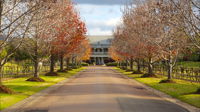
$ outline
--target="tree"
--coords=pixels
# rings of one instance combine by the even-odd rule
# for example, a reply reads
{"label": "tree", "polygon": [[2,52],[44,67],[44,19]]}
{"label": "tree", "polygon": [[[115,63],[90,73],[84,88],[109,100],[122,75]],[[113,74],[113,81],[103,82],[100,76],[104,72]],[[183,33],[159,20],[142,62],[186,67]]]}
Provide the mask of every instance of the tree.
{"label": "tree", "polygon": [[51,25],[51,28],[47,31],[46,36],[47,38],[51,38],[49,42],[50,48],[50,52],[51,56],[50,57],[51,63],[50,68],[50,72],[45,75],[57,75],[54,73],[54,69],[55,57],[59,57],[58,58],[60,62],[60,72],[65,72],[64,67],[64,58],[66,57],[67,63],[69,60],[69,58],[72,53],[76,51],[75,50],[85,38],[85,34],[86,30],[84,23],[81,21],[79,16],[73,5],[73,3],[69,1],[60,1],[53,5],[54,9],[52,12],[56,15],[58,14],[59,17],[55,16],[50,18],[48,23],[47,24],[55,23],[57,24]]}
{"label": "tree", "polygon": [[138,32],[134,32],[138,34],[137,36],[139,39],[143,44],[141,51],[142,50],[143,50],[142,55],[139,56],[139,57],[143,55],[144,59],[145,58],[148,65],[148,73],[143,76],[145,77],[149,77],[155,76],[153,70],[153,64],[159,60],[159,57],[157,56],[161,55],[161,54],[158,47],[157,46],[154,42],[157,37],[161,34],[160,29],[159,21],[156,21],[156,11],[152,8],[154,7],[154,3],[153,1],[149,1],[147,2],[142,4],[137,8],[134,9],[133,8],[134,12],[132,16],[135,21],[135,23],[137,26],[135,31],[137,31]]}
{"label": "tree", "polygon": [[167,62],[168,74],[168,79],[165,81],[163,82],[171,82],[172,76],[173,67],[174,67],[178,56],[187,45],[187,40],[186,36],[183,31],[179,29],[181,28],[176,25],[183,21],[180,21],[181,18],[180,13],[170,2],[166,1],[165,2],[161,1],[158,3],[157,4],[157,10],[159,11],[159,15],[158,18],[160,21],[162,34],[156,39],[160,41],[155,42],[161,50],[162,54],[163,54],[162,57]]}
{"label": "tree", "polygon": [[36,8],[38,8],[38,10],[34,13],[31,14],[34,16],[32,23],[31,21],[31,26],[28,31],[28,35],[26,39],[26,42],[23,44],[28,52],[34,64],[34,72],[33,77],[32,77],[26,80],[28,81],[32,81],[43,82],[45,81],[39,77],[39,62],[43,62],[42,61],[45,56],[49,56],[46,54],[48,54],[49,42],[49,38],[46,38],[45,34],[48,28],[49,30],[50,26],[46,26],[46,25],[48,21],[46,21],[49,17],[53,16],[52,13],[48,13],[48,11],[51,6],[51,2],[49,3],[45,2],[41,2]]}
{"label": "tree", "polygon": [[[124,42],[124,44],[121,44],[128,46],[122,51],[126,51],[126,57],[130,59],[131,70],[132,68],[133,70],[133,60],[135,60],[137,64],[138,68],[136,72],[133,73],[141,73],[140,68],[140,62],[141,60],[146,58],[148,65],[148,76],[152,76],[154,75],[153,70],[153,63],[155,62],[159,59],[158,57],[159,53],[157,47],[156,49],[156,45],[152,44],[151,41],[152,40],[157,36],[158,36],[158,31],[154,29],[158,29],[158,22],[154,21],[154,19],[150,12],[151,11],[148,5],[152,3],[149,2],[148,3],[142,4],[141,4],[136,8],[133,6],[127,6],[124,11],[123,19],[123,23],[124,27],[122,28],[121,39],[123,36]],[[121,49],[120,46],[119,49]],[[157,31],[156,33],[154,32]]]}
{"label": "tree", "polygon": [[[114,32],[113,31],[114,39],[112,41],[111,45],[111,49],[109,50],[113,50],[108,52],[112,52],[116,55],[119,55],[117,56],[122,58],[121,59],[122,62],[127,60],[128,56],[127,58],[128,54],[128,52],[127,48],[128,50],[128,45],[126,41],[127,41],[124,34],[125,34],[124,30],[124,26],[123,25],[116,27],[116,28]],[[126,70],[127,68],[127,62],[126,64]]]}
{"label": "tree", "polygon": [[[200,17],[200,1],[198,0],[169,0],[169,1],[173,6],[179,13],[180,18],[178,20],[182,22],[178,22],[178,24],[175,24],[179,26],[179,30],[185,33],[187,38],[191,39],[190,40],[196,48],[200,49]],[[200,88],[199,88],[196,93],[200,94]]]}
{"label": "tree", "polygon": [[[177,9],[175,5],[176,1],[173,2],[169,0],[148,0],[150,1],[140,2],[136,7],[132,4],[125,7],[123,18],[123,25],[119,28],[120,27],[115,28],[118,29],[114,32],[115,38],[112,44],[112,48],[115,52],[122,56],[122,55],[127,59],[133,59],[137,60],[140,59],[144,59],[148,65],[148,73],[143,76],[154,76],[153,68],[153,64],[161,60],[161,59],[166,61],[168,70],[168,80],[166,81],[171,81],[172,77],[172,72],[174,65],[175,67],[176,60],[179,55],[184,49],[187,44],[188,40],[186,38],[185,31],[181,25],[183,21],[182,18],[181,11]],[[188,34],[194,34],[193,32]]]}
{"label": "tree", "polygon": [[72,55],[73,57],[74,55],[76,62],[75,60],[76,64],[76,66],[78,62],[80,65],[82,61],[85,61],[90,59],[91,49],[91,47],[89,43],[89,40],[85,40],[87,39],[83,40],[82,41],[75,50]]}
{"label": "tree", "polygon": [[[36,3],[33,5],[29,5],[32,3],[28,2],[23,2],[20,0],[0,0],[0,40],[1,38],[0,47],[0,52],[5,51],[3,50],[7,49],[10,44],[11,43],[15,42],[16,46],[12,49],[7,50],[6,54],[1,57],[0,62],[0,70],[1,70],[3,66],[13,54],[19,47],[22,43],[27,34],[27,32],[30,26],[30,24],[33,18],[33,16],[31,16],[31,13],[34,13],[37,9],[38,8],[34,8],[38,5],[39,2],[35,1],[31,1]],[[4,86],[2,84],[1,77],[2,79],[2,75],[1,73],[0,80],[0,91],[2,92],[11,93],[11,91]],[[19,41],[15,41],[16,37]]]}
{"label": "tree", "polygon": [[180,28],[187,36],[194,45],[199,49],[200,49],[200,27],[199,29],[200,23],[200,1],[198,0],[169,0],[170,4],[174,7],[173,8],[179,12],[179,17],[180,15],[179,21],[182,21],[177,24]]}

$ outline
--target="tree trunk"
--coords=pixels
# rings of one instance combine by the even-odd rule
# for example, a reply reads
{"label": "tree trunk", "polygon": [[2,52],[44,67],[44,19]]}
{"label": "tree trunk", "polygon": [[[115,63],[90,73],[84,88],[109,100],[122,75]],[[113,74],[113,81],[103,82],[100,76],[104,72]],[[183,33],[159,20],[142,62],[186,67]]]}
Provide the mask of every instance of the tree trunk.
{"label": "tree trunk", "polygon": [[75,67],[78,67],[78,63],[76,57],[75,60]]}
{"label": "tree trunk", "polygon": [[122,68],[125,69],[126,64],[124,60],[122,62]]}
{"label": "tree trunk", "polygon": [[38,60],[35,60],[34,63],[34,69],[35,67],[34,73],[34,77],[39,77],[38,68]]}
{"label": "tree trunk", "polygon": [[73,56],[71,60],[72,64],[72,68],[74,68],[74,58]]}
{"label": "tree trunk", "polygon": [[168,80],[171,80],[172,78],[173,65],[172,62],[172,56],[169,56],[168,65]]}
{"label": "tree trunk", "polygon": [[121,63],[122,62],[118,61],[118,67],[121,68]]}
{"label": "tree trunk", "polygon": [[76,66],[76,61],[74,56],[72,59],[72,65],[74,69]]}
{"label": "tree trunk", "polygon": [[2,70],[2,66],[0,66],[0,85],[2,85],[2,81],[3,75]]}
{"label": "tree trunk", "polygon": [[133,72],[133,58],[131,58],[130,61],[130,68]]}
{"label": "tree trunk", "polygon": [[139,59],[136,61],[137,65],[137,72],[141,72],[141,68],[140,61]]}
{"label": "tree trunk", "polygon": [[39,63],[38,60],[38,50],[37,41],[35,44],[35,48],[34,53],[35,51],[34,62],[33,60],[34,64],[34,77],[39,77],[38,68],[39,70],[38,63]]}
{"label": "tree trunk", "polygon": [[66,68],[69,69],[69,63],[70,59],[68,58],[66,58]]}
{"label": "tree trunk", "polygon": [[120,63],[121,62],[117,61],[117,67],[120,67]]}
{"label": "tree trunk", "polygon": [[127,71],[128,67],[128,60],[126,60],[126,65],[125,66]]}
{"label": "tree trunk", "polygon": [[63,65],[64,65],[63,62],[64,57],[61,53],[60,58],[60,71],[63,71],[64,70]]}
{"label": "tree trunk", "polygon": [[153,70],[152,58],[149,58],[148,67],[148,74],[150,75],[154,75]]}
{"label": "tree trunk", "polygon": [[51,54],[50,59],[50,72],[54,72],[55,60],[54,56],[55,55]]}

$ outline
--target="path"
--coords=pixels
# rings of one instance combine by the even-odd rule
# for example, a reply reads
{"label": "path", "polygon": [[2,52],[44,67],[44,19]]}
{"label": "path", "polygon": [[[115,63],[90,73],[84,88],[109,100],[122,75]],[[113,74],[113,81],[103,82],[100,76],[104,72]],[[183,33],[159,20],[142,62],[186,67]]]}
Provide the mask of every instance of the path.
{"label": "path", "polygon": [[188,112],[183,108],[170,102],[166,101],[143,88],[136,84],[131,83],[120,75],[112,70],[111,68],[103,67],[90,67],[82,73],[76,78],[66,83],[56,90],[36,102],[25,105],[27,110],[24,112]]}

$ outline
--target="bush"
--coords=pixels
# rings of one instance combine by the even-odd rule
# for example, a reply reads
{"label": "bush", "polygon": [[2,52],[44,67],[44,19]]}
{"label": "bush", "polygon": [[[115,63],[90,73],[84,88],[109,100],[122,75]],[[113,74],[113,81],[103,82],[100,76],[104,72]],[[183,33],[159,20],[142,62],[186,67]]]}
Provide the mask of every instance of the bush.
{"label": "bush", "polygon": [[87,63],[83,63],[85,62],[81,63],[81,66],[89,66],[89,64]]}
{"label": "bush", "polygon": [[107,63],[106,66],[117,66],[118,65],[117,62],[110,62],[112,63]]}
{"label": "bush", "polygon": [[[84,62],[83,63],[82,61],[81,66],[89,66],[89,64]],[[69,63],[69,67],[70,65],[71,67],[74,66],[73,63]]]}

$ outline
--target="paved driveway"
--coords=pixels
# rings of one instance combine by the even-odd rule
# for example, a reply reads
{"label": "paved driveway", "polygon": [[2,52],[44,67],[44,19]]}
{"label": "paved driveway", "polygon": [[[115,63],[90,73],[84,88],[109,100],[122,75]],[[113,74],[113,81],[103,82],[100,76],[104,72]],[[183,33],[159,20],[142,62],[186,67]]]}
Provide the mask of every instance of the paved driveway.
{"label": "paved driveway", "polygon": [[142,87],[136,84],[131,83],[120,75],[112,70],[111,68],[107,67],[88,67],[88,69],[83,72],[78,76],[69,82],[66,83],[60,87],[56,90],[45,96],[36,102],[32,103],[31,102],[25,106],[27,110],[24,112],[188,112],[183,108],[170,102],[166,101],[158,96],[148,91]]}

